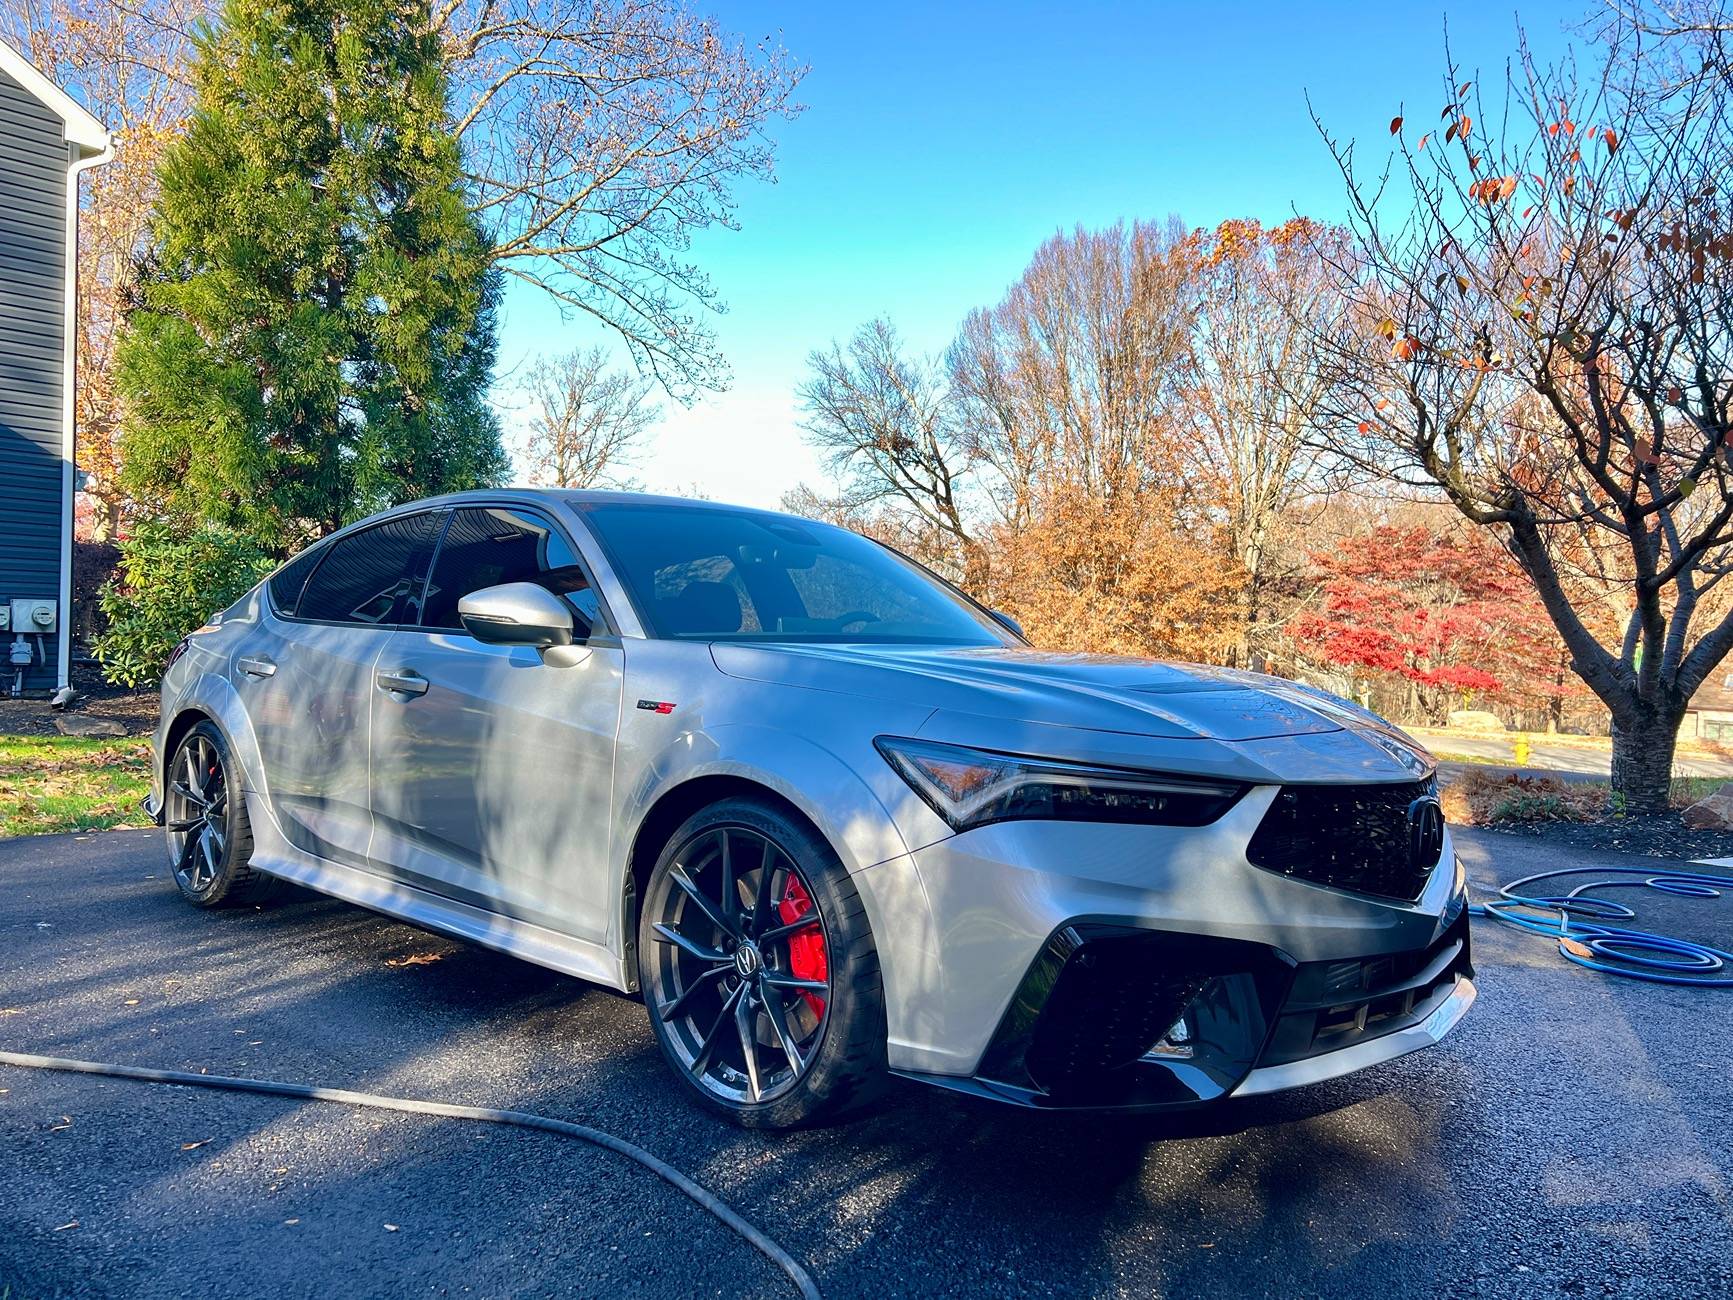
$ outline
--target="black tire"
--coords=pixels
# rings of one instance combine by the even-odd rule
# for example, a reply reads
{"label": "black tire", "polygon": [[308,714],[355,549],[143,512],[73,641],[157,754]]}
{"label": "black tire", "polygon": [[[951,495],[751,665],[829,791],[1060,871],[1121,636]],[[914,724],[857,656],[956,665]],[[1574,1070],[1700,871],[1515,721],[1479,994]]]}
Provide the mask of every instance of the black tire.
{"label": "black tire", "polygon": [[183,897],[195,906],[209,908],[259,903],[273,891],[274,879],[249,867],[253,844],[244,798],[240,797],[239,767],[219,726],[208,720],[197,723],[181,739],[164,770],[164,819],[172,876]]}
{"label": "black tire", "polygon": [[[702,809],[682,825],[661,852],[646,888],[639,923],[639,980],[653,1031],[670,1066],[703,1106],[745,1128],[790,1128],[833,1119],[876,1098],[886,1078],[886,1020],[879,962],[862,901],[834,851],[810,826],[767,803],[736,797]],[[724,907],[725,881],[733,884],[734,908]]]}

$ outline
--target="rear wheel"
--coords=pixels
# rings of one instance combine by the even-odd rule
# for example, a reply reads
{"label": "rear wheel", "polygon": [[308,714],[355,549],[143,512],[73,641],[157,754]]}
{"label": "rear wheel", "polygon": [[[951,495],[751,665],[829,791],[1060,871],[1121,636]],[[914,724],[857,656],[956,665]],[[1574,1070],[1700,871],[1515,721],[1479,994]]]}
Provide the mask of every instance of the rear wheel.
{"label": "rear wheel", "polygon": [[885,1014],[877,954],[859,896],[832,849],[807,826],[769,805],[737,798],[701,811],[684,824],[661,853],[646,890],[640,925],[640,980],[654,1032],[667,1060],[703,1104],[746,1127],[790,1127],[831,1117],[874,1096],[885,1075]]}
{"label": "rear wheel", "polygon": [[209,907],[257,902],[269,893],[273,880],[249,868],[252,839],[236,766],[221,730],[209,720],[199,722],[181,739],[165,769],[164,821],[174,878],[184,898],[198,906]]}

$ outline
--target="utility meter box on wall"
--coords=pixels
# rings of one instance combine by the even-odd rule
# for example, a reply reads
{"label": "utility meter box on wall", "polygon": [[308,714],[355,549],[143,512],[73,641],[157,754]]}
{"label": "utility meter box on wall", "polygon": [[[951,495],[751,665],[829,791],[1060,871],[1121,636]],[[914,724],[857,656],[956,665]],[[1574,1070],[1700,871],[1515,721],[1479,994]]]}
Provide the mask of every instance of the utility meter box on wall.
{"label": "utility meter box on wall", "polygon": [[53,633],[57,626],[57,602],[53,600],[37,599],[13,599],[10,604],[10,631],[15,634],[20,633],[42,634]]}

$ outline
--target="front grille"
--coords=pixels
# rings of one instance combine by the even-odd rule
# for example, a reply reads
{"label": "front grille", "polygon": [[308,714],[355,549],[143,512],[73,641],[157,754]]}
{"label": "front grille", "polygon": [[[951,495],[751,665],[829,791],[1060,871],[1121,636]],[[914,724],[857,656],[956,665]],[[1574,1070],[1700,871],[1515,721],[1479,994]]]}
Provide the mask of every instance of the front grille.
{"label": "front grille", "polygon": [[1437,841],[1416,835],[1410,811],[1418,801],[1437,799],[1436,781],[1430,779],[1420,782],[1371,785],[1292,786],[1281,789],[1248,844],[1247,857],[1255,866],[1321,885],[1410,902],[1418,899],[1438,860]]}
{"label": "front grille", "polygon": [[1466,909],[1427,950],[1364,959],[1311,963],[1300,966],[1276,1021],[1276,1027],[1258,1065],[1262,1067],[1283,1064],[1340,1049],[1419,1023],[1453,992],[1459,979],[1472,975],[1468,919]]}

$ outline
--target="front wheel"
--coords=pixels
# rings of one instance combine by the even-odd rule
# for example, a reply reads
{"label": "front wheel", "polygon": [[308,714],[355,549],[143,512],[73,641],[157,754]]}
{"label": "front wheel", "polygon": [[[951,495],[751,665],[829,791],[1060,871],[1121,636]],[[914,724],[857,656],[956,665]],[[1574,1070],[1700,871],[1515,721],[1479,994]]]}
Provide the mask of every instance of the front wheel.
{"label": "front wheel", "polygon": [[193,726],[179,742],[165,769],[164,823],[174,879],[184,898],[195,905],[205,908],[261,901],[269,892],[273,881],[248,867],[253,841],[235,764],[222,731],[208,719]]}
{"label": "front wheel", "polygon": [[734,798],[698,812],[681,827],[661,853],[647,886],[640,922],[640,981],[652,1026],[666,1059],[705,1105],[746,1127],[790,1127],[830,1118],[873,1097],[885,1077],[885,1015],[878,959],[861,899],[833,850],[805,824],[766,804]]}

